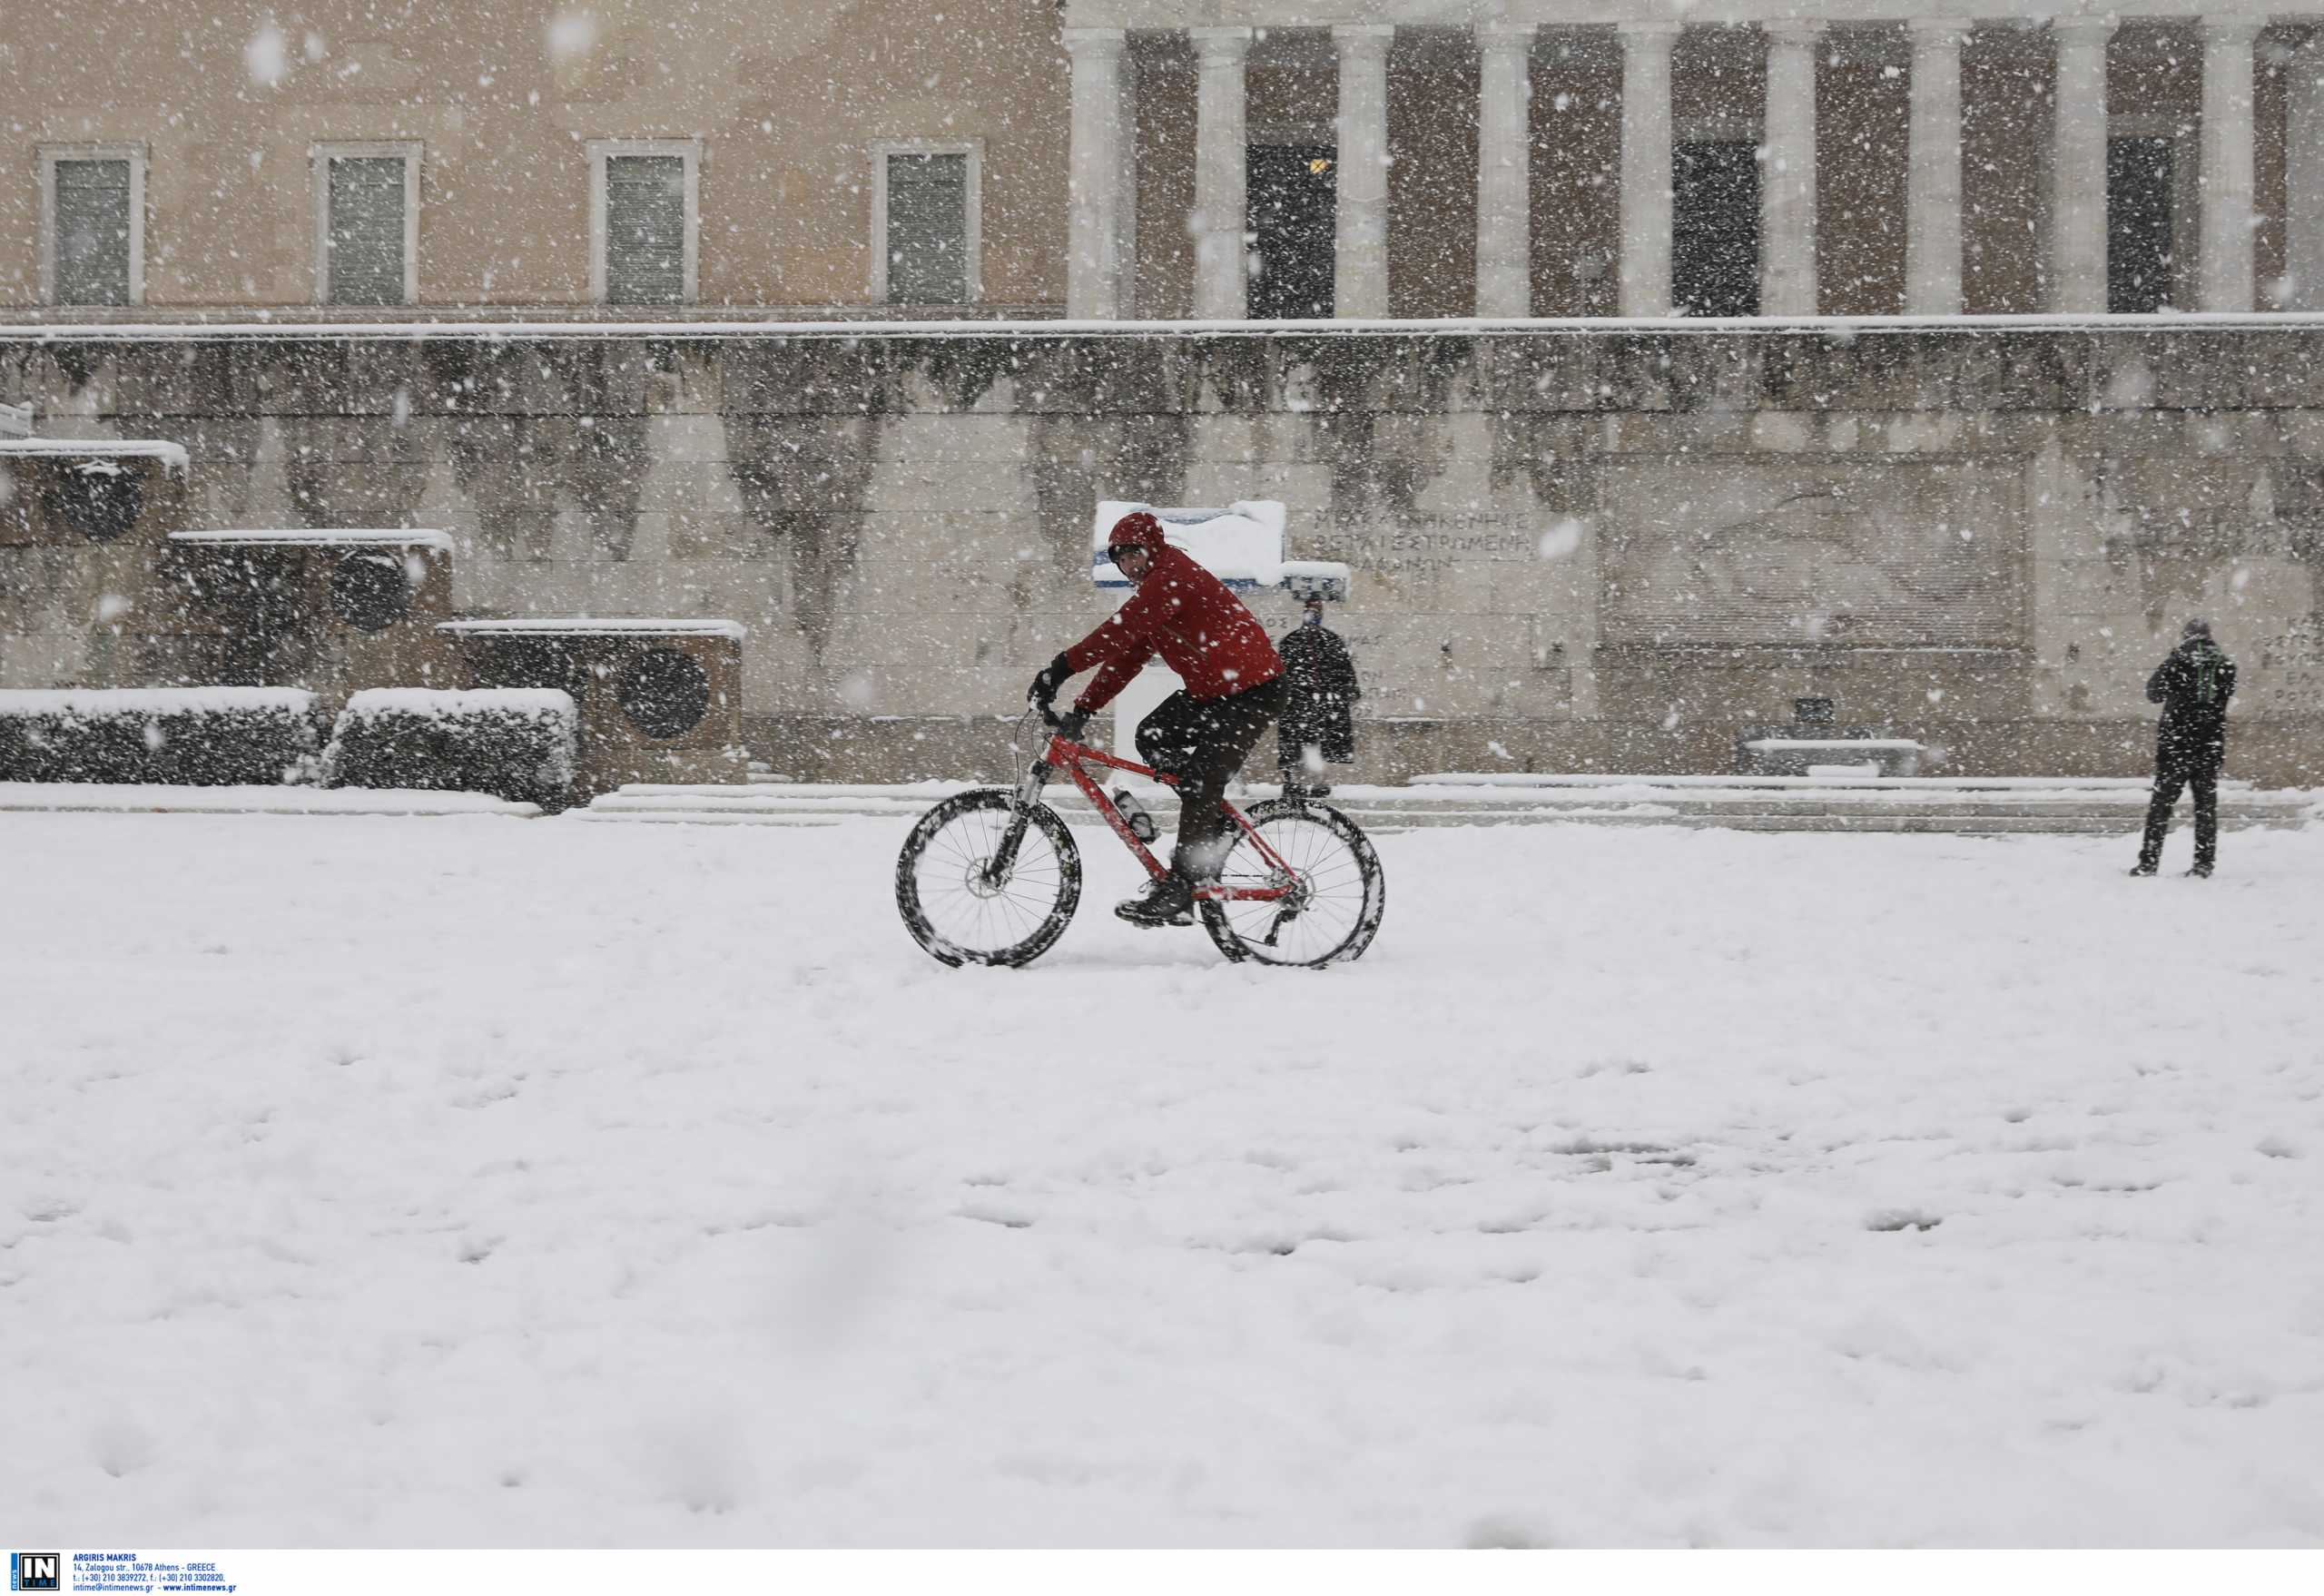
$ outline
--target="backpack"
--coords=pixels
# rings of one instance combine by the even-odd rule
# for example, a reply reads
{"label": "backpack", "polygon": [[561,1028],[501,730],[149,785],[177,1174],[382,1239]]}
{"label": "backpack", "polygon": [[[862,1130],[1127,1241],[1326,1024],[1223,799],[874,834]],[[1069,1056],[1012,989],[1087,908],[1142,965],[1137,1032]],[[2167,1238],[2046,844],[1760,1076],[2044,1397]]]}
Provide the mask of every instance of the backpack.
{"label": "backpack", "polygon": [[2205,707],[2216,706],[2221,701],[2221,690],[2220,653],[2215,646],[2191,651],[2190,659],[2193,666],[2190,695],[2191,703]]}

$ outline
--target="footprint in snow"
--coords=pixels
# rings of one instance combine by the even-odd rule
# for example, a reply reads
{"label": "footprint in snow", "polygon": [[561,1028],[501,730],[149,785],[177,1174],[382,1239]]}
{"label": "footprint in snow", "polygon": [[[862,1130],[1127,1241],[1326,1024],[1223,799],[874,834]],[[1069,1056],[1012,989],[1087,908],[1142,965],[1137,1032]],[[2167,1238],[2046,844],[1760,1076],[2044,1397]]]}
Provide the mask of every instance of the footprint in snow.
{"label": "footprint in snow", "polygon": [[1886,1208],[1874,1211],[1865,1217],[1864,1227],[1874,1232],[1895,1232],[1908,1229],[1925,1232],[1942,1223],[1942,1217],[1916,1208]]}
{"label": "footprint in snow", "polygon": [[1492,1514],[1473,1520],[1464,1530],[1462,1544],[1466,1550],[1531,1550],[1553,1548],[1559,1544],[1546,1525],[1538,1519],[1508,1514]]}

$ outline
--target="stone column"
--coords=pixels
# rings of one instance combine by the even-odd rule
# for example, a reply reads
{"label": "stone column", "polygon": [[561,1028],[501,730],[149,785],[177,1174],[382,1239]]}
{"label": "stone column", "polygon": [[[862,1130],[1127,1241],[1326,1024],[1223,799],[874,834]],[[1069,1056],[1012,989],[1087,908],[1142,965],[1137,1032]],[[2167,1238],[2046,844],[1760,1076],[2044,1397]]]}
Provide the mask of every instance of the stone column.
{"label": "stone column", "polygon": [[2307,310],[2324,310],[2324,37],[2313,36],[2294,54],[2287,72],[2287,186],[2286,249],[2289,288],[2282,309]]}
{"label": "stone column", "polygon": [[2204,54],[2201,135],[2201,242],[2199,251],[2199,309],[2209,311],[2250,311],[2253,308],[2254,237],[2253,45],[2260,23],[2244,18],[2207,17],[2203,23]]}
{"label": "stone column", "polygon": [[1531,311],[1530,199],[1530,57],[1534,25],[1494,22],[1480,25],[1476,32],[1481,58],[1478,134],[1478,175],[1476,314],[1487,317],[1526,317]]}
{"label": "stone column", "polygon": [[1245,66],[1252,34],[1249,28],[1198,27],[1189,31],[1199,60],[1194,232],[1196,246],[1194,314],[1199,320],[1234,320],[1247,316],[1246,191],[1247,160]]}
{"label": "stone column", "polygon": [[1962,311],[1962,133],[1960,52],[1967,25],[1952,19],[1917,18],[1911,23],[1913,51],[1910,75],[1905,310],[1911,315],[1952,316]]}
{"label": "stone column", "polygon": [[1660,317],[1671,313],[1673,212],[1673,163],[1671,59],[1679,25],[1664,21],[1620,24],[1623,54],[1621,102],[1620,314],[1628,317]]}
{"label": "stone column", "polygon": [[1120,222],[1122,74],[1128,37],[1122,30],[1071,27],[1061,30],[1071,64],[1067,315],[1076,319],[1115,319],[1122,313],[1121,285],[1123,274]]}
{"label": "stone column", "polygon": [[2114,24],[2103,19],[2060,18],[2052,26],[2054,52],[2054,120],[2052,171],[2050,298],[2052,310],[2061,312],[2103,312],[2107,307],[2107,46]]}
{"label": "stone column", "polygon": [[1766,24],[1767,46],[1762,168],[1761,314],[1776,316],[1814,315],[1819,308],[1817,256],[1817,47],[1822,25],[1809,21]]}
{"label": "stone column", "polygon": [[1339,317],[1380,318],[1388,314],[1387,219],[1388,172],[1387,129],[1387,58],[1394,29],[1383,25],[1341,25],[1332,29],[1338,57],[1337,163],[1334,312]]}
{"label": "stone column", "polygon": [[1118,263],[1118,314],[1125,319],[1137,316],[1137,110],[1140,89],[1135,55],[1126,50],[1121,66],[1116,142],[1118,176],[1115,187],[1115,209]]}

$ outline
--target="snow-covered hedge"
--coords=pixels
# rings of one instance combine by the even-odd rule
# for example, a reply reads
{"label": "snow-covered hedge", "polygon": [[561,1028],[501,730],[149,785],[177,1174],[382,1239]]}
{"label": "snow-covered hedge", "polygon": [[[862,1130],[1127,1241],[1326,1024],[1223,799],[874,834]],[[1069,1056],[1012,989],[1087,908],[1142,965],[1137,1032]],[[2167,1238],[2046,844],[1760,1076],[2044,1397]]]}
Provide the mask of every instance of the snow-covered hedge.
{"label": "snow-covered hedge", "polygon": [[578,713],[572,696],[558,689],[470,690],[379,689],[355,693],[338,719],[323,759],[323,785],[488,793],[556,810],[568,803],[576,760]]}
{"label": "snow-covered hedge", "polygon": [[273,687],[203,687],[170,689],[0,690],[0,781],[146,783],[215,786],[281,783],[315,754],[320,732],[313,694],[298,689]]}

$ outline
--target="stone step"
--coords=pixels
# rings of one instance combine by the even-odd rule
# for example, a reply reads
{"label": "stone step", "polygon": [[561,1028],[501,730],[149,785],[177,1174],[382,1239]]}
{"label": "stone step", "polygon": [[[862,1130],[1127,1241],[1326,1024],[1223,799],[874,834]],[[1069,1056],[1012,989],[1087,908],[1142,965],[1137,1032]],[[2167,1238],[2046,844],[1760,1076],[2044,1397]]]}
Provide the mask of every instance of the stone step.
{"label": "stone step", "polygon": [[[1787,776],[1730,774],[1651,774],[1485,772],[1431,773],[1413,776],[1406,784],[1412,787],[1488,787],[1526,789],[1597,788],[1628,786],[1770,790],[1983,791],[2147,790],[2151,780],[2143,776]],[[2251,789],[2250,781],[2223,777],[2219,783],[2221,792]]]}
{"label": "stone step", "polygon": [[[1369,829],[1385,835],[1413,827],[1572,823],[1675,826],[1764,831],[1908,832],[1968,834],[2119,834],[2137,830],[2144,812],[2143,791],[2044,793],[2020,788],[1983,795],[1949,793],[1878,794],[1875,802],[1856,792],[1665,793],[1640,801],[1626,791],[1520,795],[1477,789],[1440,789],[1422,796],[1403,789],[1351,788],[1336,790],[1330,802]],[[849,818],[911,820],[963,783],[922,783],[907,787],[631,786],[600,798],[582,817],[596,821],[823,825]],[[2299,826],[2314,812],[2312,794],[2244,793],[2221,795],[2222,827]],[[1052,789],[1045,799],[1072,824],[1097,827],[1099,817],[1077,791]],[[1155,794],[1144,800],[1167,829],[1174,823],[1176,803],[1170,795]],[[1246,796],[1246,803],[1273,793],[1263,787]]]}
{"label": "stone step", "polygon": [[[1374,818],[1351,814],[1373,837],[1392,836],[1416,829],[1443,827],[1581,824],[1618,827],[1660,826],[1687,829],[1838,833],[1873,833],[2134,835],[2140,828],[2136,820],[2032,816],[1755,815],[1684,816],[1610,813],[1582,814],[1450,811],[1433,814]],[[602,823],[657,823],[811,827],[838,825],[851,819],[910,820],[908,815],[826,812],[819,814],[794,812],[604,811],[594,809],[576,812],[578,819]],[[2221,831],[2239,831],[2281,824],[2275,821],[2221,817]],[[1103,830],[1094,813],[1063,815],[1077,830]]]}
{"label": "stone step", "polygon": [[[1661,775],[1493,772],[1428,773],[1413,777],[1400,788],[1361,787],[1353,790],[1426,792],[1440,788],[1491,788],[1548,795],[1565,790],[1645,787],[1656,789],[1773,792],[1797,790],[1892,793],[2132,792],[2142,795],[2150,786],[2149,778],[2134,776],[2032,777],[2028,776],[1857,777],[1764,776],[1731,774]],[[770,772],[763,762],[753,762],[746,777],[749,786],[823,793],[886,792],[940,788],[950,790],[970,783],[944,782],[891,784],[843,784],[807,783]],[[2221,793],[2254,790],[2250,781],[2224,777],[2219,784]]]}
{"label": "stone step", "polygon": [[[2145,812],[2145,789],[2046,792],[2017,788],[1989,793],[1951,792],[1876,793],[1791,789],[1771,792],[1710,790],[1658,791],[1632,788],[1521,793],[1487,790],[1336,789],[1330,802],[1353,814],[1380,817],[1501,816],[1513,821],[1561,819],[1618,813],[1679,818],[1736,815],[1927,818],[2007,815],[2037,818],[2134,821]],[[916,813],[965,784],[926,783],[901,789],[864,786],[817,788],[629,786],[597,801],[606,811],[748,810],[770,813]],[[2221,813],[2227,817],[2298,823],[2316,804],[2310,793],[2243,791],[2221,794]],[[1089,813],[1089,803],[1074,789],[1051,786],[1044,800],[1062,813]],[[1177,810],[1175,793],[1155,793],[1139,796],[1148,810],[1166,821]],[[1261,787],[1237,799],[1246,803],[1274,795],[1274,789]]]}

